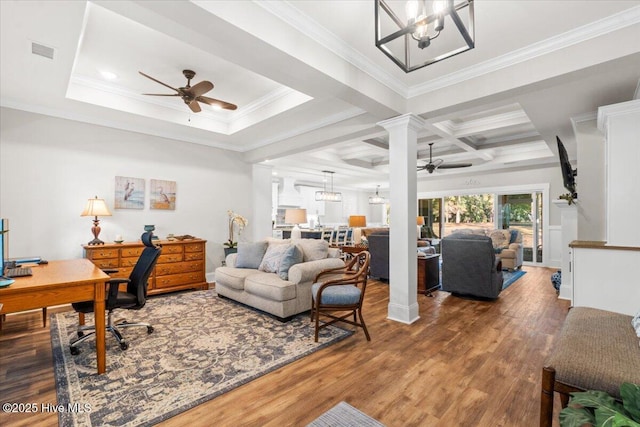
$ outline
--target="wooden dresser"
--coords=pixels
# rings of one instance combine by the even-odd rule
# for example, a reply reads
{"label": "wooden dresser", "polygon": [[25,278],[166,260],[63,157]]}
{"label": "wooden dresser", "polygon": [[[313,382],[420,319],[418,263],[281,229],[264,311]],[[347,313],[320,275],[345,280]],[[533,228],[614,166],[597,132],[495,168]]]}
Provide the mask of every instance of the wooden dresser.
{"label": "wooden dresser", "polygon": [[[148,284],[148,295],[187,289],[207,289],[208,287],[205,276],[205,240],[195,239],[181,241],[170,241],[162,240],[153,242],[162,246],[162,252],[154,270],[151,275]],[[126,242],[121,244],[107,244],[96,246],[84,245],[84,256],[100,268],[105,269],[118,269],[118,273],[114,273],[112,277],[129,277],[132,270],[144,248],[142,242]]]}

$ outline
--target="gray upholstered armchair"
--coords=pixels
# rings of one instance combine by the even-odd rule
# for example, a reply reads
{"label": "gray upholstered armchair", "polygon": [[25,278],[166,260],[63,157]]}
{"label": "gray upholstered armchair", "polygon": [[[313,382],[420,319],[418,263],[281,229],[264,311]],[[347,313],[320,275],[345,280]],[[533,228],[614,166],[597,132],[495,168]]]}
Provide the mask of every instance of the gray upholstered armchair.
{"label": "gray upholstered armchair", "polygon": [[453,234],[441,240],[442,256],[442,290],[456,294],[487,298],[497,298],[502,289],[503,279],[501,262],[497,260],[491,239],[486,236],[467,234]]}
{"label": "gray upholstered armchair", "polygon": [[368,249],[371,255],[370,268],[370,276],[376,278],[383,280],[389,280],[389,233],[387,229],[386,231],[373,233],[368,236]]}

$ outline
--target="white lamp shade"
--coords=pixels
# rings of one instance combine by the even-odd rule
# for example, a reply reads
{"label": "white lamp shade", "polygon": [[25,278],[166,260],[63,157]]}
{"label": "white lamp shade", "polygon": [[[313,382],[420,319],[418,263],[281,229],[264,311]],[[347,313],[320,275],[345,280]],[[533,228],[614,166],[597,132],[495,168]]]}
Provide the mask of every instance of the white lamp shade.
{"label": "white lamp shade", "polygon": [[285,218],[284,222],[287,224],[299,224],[307,222],[307,214],[306,209],[286,209],[285,214]]}
{"label": "white lamp shade", "polygon": [[83,212],[82,211],[81,216],[112,216],[108,208],[104,199],[100,199],[96,197],[92,199],[88,199],[88,201]]}

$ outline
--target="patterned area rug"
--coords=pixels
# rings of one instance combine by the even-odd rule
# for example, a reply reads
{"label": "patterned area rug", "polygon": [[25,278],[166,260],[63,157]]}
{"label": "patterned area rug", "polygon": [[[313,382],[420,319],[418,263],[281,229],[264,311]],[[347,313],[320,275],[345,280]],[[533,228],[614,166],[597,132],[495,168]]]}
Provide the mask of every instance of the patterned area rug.
{"label": "patterned area rug", "polygon": [[347,403],[342,401],[308,425],[306,427],[385,427],[383,424],[365,414]]}
{"label": "patterned area rug", "polygon": [[[123,332],[131,347],[123,352],[111,334],[107,333],[107,373],[102,375],[96,375],[95,340],[89,340],[80,345],[81,355],[71,356],[68,342],[76,336],[77,316],[74,312],[56,314],[51,323],[51,331],[58,404],[73,407],[79,410],[59,414],[60,425],[95,426],[130,426],[155,424],[204,402],[280,367],[349,336],[353,333],[333,326],[322,329],[319,342],[315,343],[313,337],[314,329],[307,313],[299,315],[289,322],[283,323],[269,316],[230,301],[219,298],[213,290],[184,293],[152,298],[141,311],[119,310],[116,314],[133,321],[150,322],[156,331],[148,336],[145,328],[128,328]],[[87,316],[87,324],[93,323],[93,316]]]}
{"label": "patterned area rug", "polygon": [[502,289],[504,290],[516,281],[525,274],[526,274],[526,271],[521,270],[518,270],[514,271],[503,271],[503,285]]}

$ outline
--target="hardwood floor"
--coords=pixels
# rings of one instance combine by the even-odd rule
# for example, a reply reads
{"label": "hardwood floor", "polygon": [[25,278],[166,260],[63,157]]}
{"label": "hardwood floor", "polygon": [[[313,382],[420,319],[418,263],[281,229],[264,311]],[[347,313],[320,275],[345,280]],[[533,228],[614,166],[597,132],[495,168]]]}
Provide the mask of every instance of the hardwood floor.
{"label": "hardwood floor", "polygon": [[[496,302],[484,302],[461,299],[439,290],[433,299],[419,294],[420,320],[410,325],[387,320],[388,284],[373,281],[368,285],[364,314],[372,339],[368,343],[360,329],[352,337],[288,365],[164,422],[162,426],[303,426],[341,401],[345,401],[388,426],[538,426],[541,368],[566,315],[570,303],[558,299],[549,279],[554,269],[525,267],[526,274],[503,292]],[[3,402],[56,404],[49,328],[43,328],[40,310],[9,316],[0,335],[0,395]],[[0,426],[57,426],[57,414],[39,412],[34,414],[0,414]],[[65,309],[50,309],[53,314]]]}

